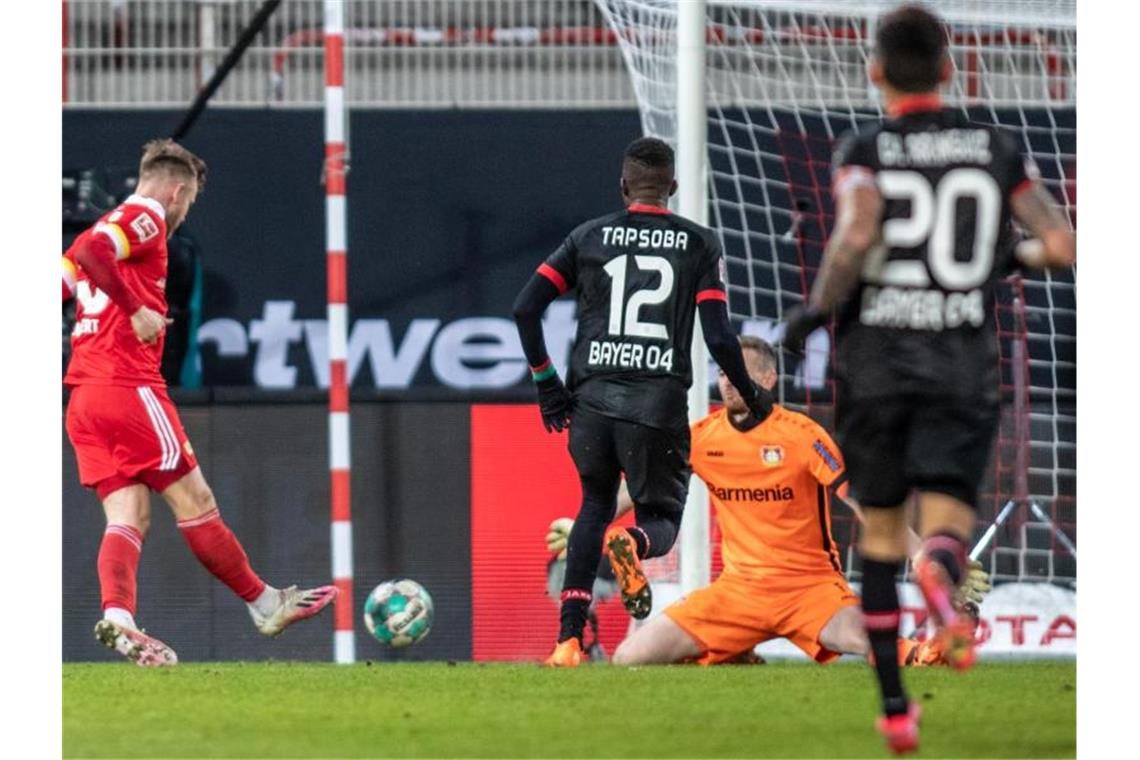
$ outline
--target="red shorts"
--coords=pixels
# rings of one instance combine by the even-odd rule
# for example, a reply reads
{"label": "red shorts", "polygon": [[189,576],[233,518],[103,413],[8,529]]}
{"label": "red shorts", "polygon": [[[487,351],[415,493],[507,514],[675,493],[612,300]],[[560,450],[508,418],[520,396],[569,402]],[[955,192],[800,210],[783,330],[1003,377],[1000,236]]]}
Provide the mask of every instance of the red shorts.
{"label": "red shorts", "polygon": [[157,492],[163,491],[197,467],[197,461],[172,401],[163,387],[146,386],[134,387],[79,385],[72,390],[66,417],[66,429],[76,454],[81,485],[95,489],[100,499],[119,489],[142,483]]}

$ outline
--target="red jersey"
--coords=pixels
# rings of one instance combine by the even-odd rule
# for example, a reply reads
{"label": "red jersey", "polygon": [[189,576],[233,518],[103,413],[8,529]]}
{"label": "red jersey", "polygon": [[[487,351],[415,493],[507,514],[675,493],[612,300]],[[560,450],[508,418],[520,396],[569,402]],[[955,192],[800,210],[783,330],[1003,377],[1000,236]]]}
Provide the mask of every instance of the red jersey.
{"label": "red jersey", "polygon": [[[153,345],[143,344],[135,334],[128,315],[90,282],[80,266],[75,273],[76,322],[72,335],[72,353],[64,383],[68,385],[166,386],[160,371],[164,340],[163,333]],[[165,291],[167,271],[167,234],[164,208],[156,200],[133,194],[123,203],[78,237],[64,255],[74,263],[74,252],[94,235],[106,235],[114,247],[121,277],[144,305],[164,316],[167,310]]]}

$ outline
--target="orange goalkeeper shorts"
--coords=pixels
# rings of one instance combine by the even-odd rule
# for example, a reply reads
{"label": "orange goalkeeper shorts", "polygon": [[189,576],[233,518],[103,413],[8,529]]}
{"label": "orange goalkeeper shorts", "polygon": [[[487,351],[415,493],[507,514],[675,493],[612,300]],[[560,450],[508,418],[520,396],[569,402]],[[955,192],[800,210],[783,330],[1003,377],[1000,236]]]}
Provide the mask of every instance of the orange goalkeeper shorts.
{"label": "orange goalkeeper shorts", "polygon": [[704,652],[696,661],[702,664],[715,664],[732,658],[770,639],[785,638],[822,665],[841,656],[823,647],[819,640],[822,630],[835,614],[845,607],[859,605],[859,600],[840,573],[792,575],[753,579],[724,573],[709,586],[692,593],[664,610],[665,614],[699,643]]}

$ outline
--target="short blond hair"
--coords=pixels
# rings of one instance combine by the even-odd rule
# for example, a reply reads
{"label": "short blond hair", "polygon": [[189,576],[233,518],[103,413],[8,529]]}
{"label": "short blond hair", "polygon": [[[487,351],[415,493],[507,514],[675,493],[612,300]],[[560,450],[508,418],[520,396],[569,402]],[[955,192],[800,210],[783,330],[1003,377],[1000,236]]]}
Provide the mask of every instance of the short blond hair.
{"label": "short blond hair", "polygon": [[158,139],[147,142],[143,147],[143,153],[139,169],[141,179],[161,172],[197,181],[199,192],[204,187],[207,171],[206,163],[192,152],[170,139]]}
{"label": "short blond hair", "polygon": [[778,358],[774,347],[769,343],[758,337],[750,335],[737,336],[742,350],[750,350],[756,352],[764,361],[766,367],[775,370],[778,366]]}

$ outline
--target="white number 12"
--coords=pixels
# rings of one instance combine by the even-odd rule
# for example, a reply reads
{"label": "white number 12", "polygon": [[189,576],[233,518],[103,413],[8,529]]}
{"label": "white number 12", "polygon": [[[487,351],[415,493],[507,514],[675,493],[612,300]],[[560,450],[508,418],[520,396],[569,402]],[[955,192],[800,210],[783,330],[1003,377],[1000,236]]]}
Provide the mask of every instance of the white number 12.
{"label": "white number 12", "polygon": [[[642,321],[637,317],[641,306],[658,304],[667,300],[672,292],[674,284],[674,271],[668,260],[659,256],[634,255],[633,260],[641,271],[655,271],[661,273],[661,282],[656,288],[639,290],[631,294],[624,310],[624,335],[654,339],[669,340],[667,327],[659,323]],[[604,270],[612,279],[609,318],[609,334],[622,335],[623,312],[622,305],[624,297],[629,256],[623,255],[613,259],[604,266]]]}

